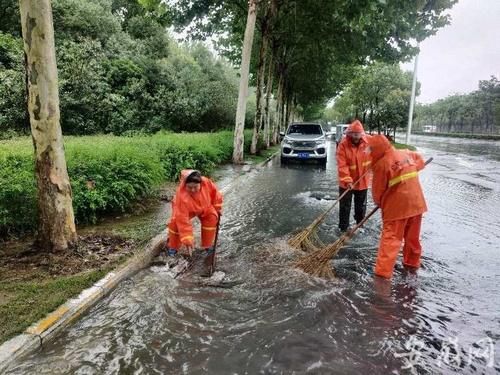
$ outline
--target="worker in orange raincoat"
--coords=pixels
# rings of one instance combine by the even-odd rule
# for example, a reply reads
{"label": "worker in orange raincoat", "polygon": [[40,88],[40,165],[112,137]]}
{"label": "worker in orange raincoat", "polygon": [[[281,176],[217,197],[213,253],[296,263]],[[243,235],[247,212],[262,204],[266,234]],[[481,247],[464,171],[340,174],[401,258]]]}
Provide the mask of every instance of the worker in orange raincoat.
{"label": "worker in orange raincoat", "polygon": [[198,217],[201,222],[201,246],[205,252],[205,258],[204,263],[206,272],[211,273],[210,267],[213,265],[213,258],[215,254],[214,242],[222,209],[223,197],[213,181],[208,178],[201,175],[199,171],[187,169],[181,172],[180,182],[172,203],[172,215],[170,221],[167,226],[168,230],[168,239],[167,241],[168,255],[174,255],[180,250],[191,256],[194,249],[194,241],[193,230],[191,221],[194,217]]}
{"label": "worker in orange raincoat", "polygon": [[371,163],[371,158],[368,147],[368,140],[369,136],[365,134],[362,123],[357,119],[349,125],[346,131],[346,137],[340,142],[336,152],[339,186],[339,196],[343,194],[346,190],[349,190],[344,197],[340,200],[339,217],[339,230],[346,231],[349,226],[349,219],[353,197],[354,195],[354,218],[358,224],[364,217],[366,213],[367,192],[370,182],[370,177],[369,173],[365,173],[370,169]]}
{"label": "worker in orange raincoat", "polygon": [[381,207],[383,224],[375,269],[375,275],[390,279],[403,241],[403,266],[415,269],[419,267],[422,249],[420,242],[420,234],[422,214],[427,211],[427,207],[418,176],[418,171],[422,170],[425,164],[423,159],[418,153],[407,150],[395,150],[384,135],[374,135],[368,141],[370,146],[373,165],[373,176],[372,193],[375,204]]}

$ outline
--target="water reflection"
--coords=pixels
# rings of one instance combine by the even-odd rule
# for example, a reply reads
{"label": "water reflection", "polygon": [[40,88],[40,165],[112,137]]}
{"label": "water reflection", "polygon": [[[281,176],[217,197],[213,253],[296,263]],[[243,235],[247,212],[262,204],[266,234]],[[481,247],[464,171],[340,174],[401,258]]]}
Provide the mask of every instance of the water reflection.
{"label": "water reflection", "polygon": [[[244,282],[229,289],[199,287],[188,278],[173,280],[164,274],[146,270],[122,285],[52,343],[13,368],[7,373],[187,373],[242,374],[321,373],[358,374],[363,372],[382,373],[493,373],[500,370],[497,362],[491,364],[477,353],[485,353],[489,340],[498,354],[500,335],[500,322],[498,286],[500,281],[500,260],[498,253],[500,210],[500,180],[497,145],[468,148],[459,144],[443,145],[444,140],[420,138],[418,142],[425,154],[435,158],[421,179],[430,208],[423,221],[423,267],[415,275],[398,264],[392,283],[374,278],[372,270],[377,248],[380,223],[378,216],[369,222],[365,233],[354,238],[331,263],[340,279],[329,281],[312,278],[290,267],[297,254],[286,245],[287,234],[310,223],[333,202],[327,198],[336,192],[336,173],[332,145],[326,168],[294,163],[282,168],[276,160],[262,171],[247,173],[227,188],[219,252],[219,265],[231,276]],[[334,212],[319,229],[324,240],[334,240],[338,213]],[[460,364],[445,357],[446,353],[459,355]],[[446,149],[460,149],[460,155]]]}

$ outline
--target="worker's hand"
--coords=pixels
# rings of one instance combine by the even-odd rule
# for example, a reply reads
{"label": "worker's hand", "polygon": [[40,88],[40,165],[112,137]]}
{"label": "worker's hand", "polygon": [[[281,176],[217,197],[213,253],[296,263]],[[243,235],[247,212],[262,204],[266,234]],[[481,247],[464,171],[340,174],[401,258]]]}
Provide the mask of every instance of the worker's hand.
{"label": "worker's hand", "polygon": [[190,257],[191,257],[194,249],[193,245],[189,245],[183,244],[180,248],[180,253],[181,253]]}
{"label": "worker's hand", "polygon": [[353,183],[348,183],[347,186],[348,189],[351,190],[352,190],[353,186]]}

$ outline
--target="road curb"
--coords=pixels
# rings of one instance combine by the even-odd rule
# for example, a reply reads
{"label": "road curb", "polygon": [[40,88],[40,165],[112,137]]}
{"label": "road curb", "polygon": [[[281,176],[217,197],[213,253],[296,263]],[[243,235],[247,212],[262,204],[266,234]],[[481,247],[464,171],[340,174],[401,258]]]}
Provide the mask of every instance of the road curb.
{"label": "road curb", "polygon": [[39,348],[51,340],[64,328],[88,310],[109,293],[123,280],[129,278],[151,263],[159,249],[158,245],[164,237],[163,232],[152,239],[145,248],[116,270],[110,272],[103,278],[90,287],[84,290],[75,298],[71,299],[46,316],[46,317],[27,328],[25,332],[7,341],[0,346],[0,373],[6,370],[8,366],[21,357]]}
{"label": "road curb", "polygon": [[[148,266],[158,254],[159,248],[159,243],[165,238],[165,234],[161,233],[154,237],[148,244],[145,249],[134,256],[123,265],[116,270],[110,272],[104,277],[92,286],[84,290],[76,297],[68,301],[46,316],[46,317],[27,328],[23,333],[7,341],[0,346],[0,374],[4,371],[15,361],[27,354],[38,349],[51,340],[63,329],[87,311],[115,288],[123,280],[131,277],[141,270]],[[279,150],[254,167],[258,169],[263,167],[279,154]],[[230,189],[227,186],[225,190]]]}
{"label": "road curb", "polygon": [[276,152],[271,155],[264,161],[260,164],[260,166],[264,166],[265,165],[273,159],[277,157],[278,155],[279,157],[280,151],[281,150],[277,150]]}

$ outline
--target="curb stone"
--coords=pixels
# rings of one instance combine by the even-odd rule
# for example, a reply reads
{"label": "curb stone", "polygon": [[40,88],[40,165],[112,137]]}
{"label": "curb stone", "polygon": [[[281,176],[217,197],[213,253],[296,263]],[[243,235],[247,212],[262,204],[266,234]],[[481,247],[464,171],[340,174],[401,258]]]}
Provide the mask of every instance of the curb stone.
{"label": "curb stone", "polygon": [[159,249],[156,245],[164,238],[164,234],[162,233],[152,239],[144,250],[135,255],[121,267],[114,271],[110,272],[103,278],[90,287],[84,290],[75,298],[71,299],[46,316],[46,317],[30,326],[21,334],[7,341],[0,346],[0,373],[6,370],[8,366],[21,357],[39,348],[43,345],[51,340],[64,328],[79,317],[102,298],[108,294],[123,280],[131,277],[139,271],[147,266],[157,254]]}
{"label": "curb stone", "polygon": [[[148,244],[145,249],[134,256],[123,265],[116,270],[110,272],[104,277],[92,286],[84,290],[76,297],[69,300],[41,320],[28,327],[23,333],[16,336],[0,345],[0,374],[18,359],[38,349],[51,340],[63,329],[78,318],[114,289],[121,281],[131,277],[141,270],[148,266],[158,254],[159,250],[159,244],[166,235],[162,233],[154,237]],[[257,168],[263,167],[279,154],[279,150],[271,155],[264,161],[254,166]],[[229,190],[229,186],[222,190]]]}

